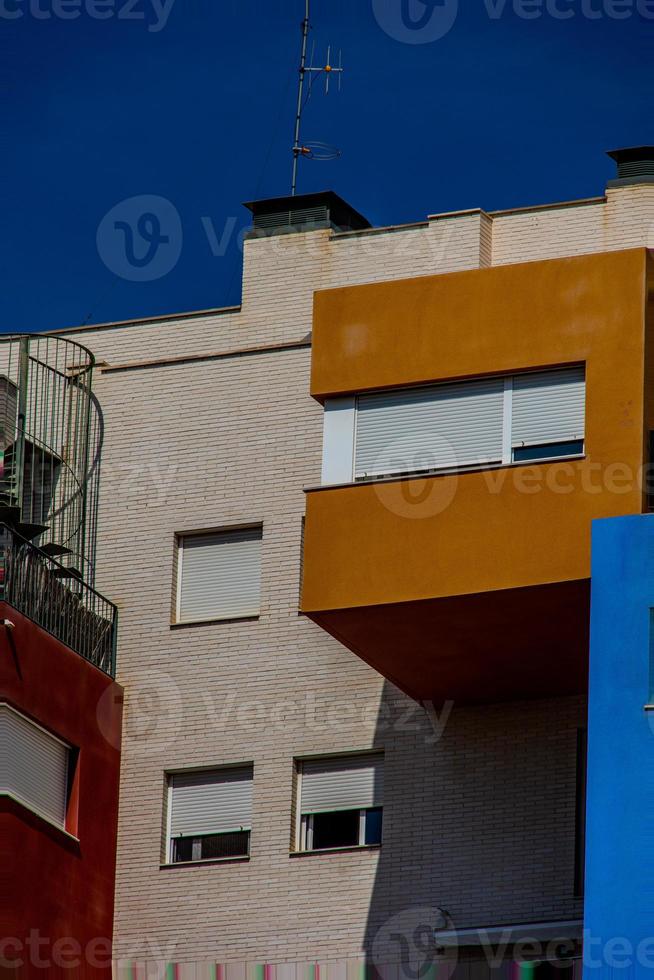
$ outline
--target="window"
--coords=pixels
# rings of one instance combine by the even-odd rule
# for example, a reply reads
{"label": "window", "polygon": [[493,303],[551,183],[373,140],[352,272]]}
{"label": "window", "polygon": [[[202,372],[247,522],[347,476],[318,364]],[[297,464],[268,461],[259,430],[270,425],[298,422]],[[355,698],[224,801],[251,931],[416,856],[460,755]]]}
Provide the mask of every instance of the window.
{"label": "window", "polygon": [[584,448],[584,440],[574,440],[569,442],[555,443],[545,443],[540,445],[515,447],[513,450],[513,461],[518,462],[541,461],[556,458],[564,458],[570,456],[575,456],[583,454]]}
{"label": "window", "polygon": [[252,819],[252,793],[253,771],[251,766],[175,774],[169,775],[168,796],[168,862],[172,864],[187,862],[218,860],[249,856],[250,838]]}
{"label": "window", "polygon": [[512,379],[512,459],[516,462],[556,458],[582,454],[584,450],[585,408],[585,371],[583,367],[569,369],[518,375]]}
{"label": "window", "polygon": [[367,754],[363,755],[303,761],[299,765],[300,826],[300,851],[314,851],[381,844],[382,834],[383,774],[383,756]]}
{"label": "window", "polygon": [[72,751],[70,747],[47,731],[4,703],[0,708],[0,795],[8,795],[16,801],[49,822],[64,829],[66,824]]}
{"label": "window", "polygon": [[183,623],[240,618],[257,617],[260,611],[262,527],[237,529],[211,533],[182,535],[178,540],[177,623]]}
{"label": "window", "polygon": [[359,396],[357,410],[355,467],[357,478],[377,476],[395,472],[424,471],[502,461],[504,386],[502,379],[493,379]]}
{"label": "window", "polygon": [[564,458],[583,454],[585,434],[585,367],[576,367],[362,394],[357,397],[326,400],[323,448],[323,484],[333,484],[398,475]]}

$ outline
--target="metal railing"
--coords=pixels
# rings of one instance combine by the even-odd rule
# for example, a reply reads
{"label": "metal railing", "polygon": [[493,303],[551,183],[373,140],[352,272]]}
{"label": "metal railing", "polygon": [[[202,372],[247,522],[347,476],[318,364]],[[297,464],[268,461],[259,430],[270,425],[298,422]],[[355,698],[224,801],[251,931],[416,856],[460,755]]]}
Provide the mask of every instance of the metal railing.
{"label": "metal railing", "polygon": [[92,391],[94,355],[77,342],[62,337],[35,334],[0,337],[0,505],[20,510],[20,522],[42,528],[41,533],[31,538],[40,547],[50,546],[50,553],[56,555],[64,565],[75,568],[92,584],[95,554],[95,526],[102,431],[101,418]]}
{"label": "metal railing", "polygon": [[117,618],[116,606],[80,579],[71,578],[70,570],[24,539],[9,526],[0,523],[0,598],[92,664],[112,677],[115,673]]}

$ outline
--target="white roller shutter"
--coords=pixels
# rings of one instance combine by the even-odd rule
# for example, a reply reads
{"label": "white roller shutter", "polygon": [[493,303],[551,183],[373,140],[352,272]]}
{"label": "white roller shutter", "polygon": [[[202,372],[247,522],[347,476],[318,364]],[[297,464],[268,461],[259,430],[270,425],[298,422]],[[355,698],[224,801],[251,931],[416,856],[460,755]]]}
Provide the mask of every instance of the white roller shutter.
{"label": "white roller shutter", "polygon": [[8,794],[27,807],[58,826],[65,827],[68,787],[68,766],[70,750],[65,744],[8,706],[0,704],[0,793]]}
{"label": "white roller shutter", "polygon": [[170,781],[170,837],[192,837],[251,829],[252,819],[252,769],[248,767],[236,769],[173,775]]}
{"label": "white roller shutter", "polygon": [[305,814],[331,811],[369,808],[383,806],[383,757],[378,755],[363,755],[333,759],[303,761],[301,771],[301,812]]}
{"label": "white roller shutter", "polygon": [[260,611],[261,559],[262,531],[260,527],[216,533],[184,536],[180,542],[180,562],[178,620],[182,622],[252,616],[258,615]]}
{"label": "white roller shutter", "polygon": [[502,461],[504,380],[495,378],[462,383],[440,385],[359,395],[357,407],[355,474],[356,478],[404,472],[416,472]]}
{"label": "white roller shutter", "polygon": [[552,443],[583,440],[585,436],[585,367],[574,368],[520,375],[516,375],[513,380],[512,439],[512,447],[531,446]]}

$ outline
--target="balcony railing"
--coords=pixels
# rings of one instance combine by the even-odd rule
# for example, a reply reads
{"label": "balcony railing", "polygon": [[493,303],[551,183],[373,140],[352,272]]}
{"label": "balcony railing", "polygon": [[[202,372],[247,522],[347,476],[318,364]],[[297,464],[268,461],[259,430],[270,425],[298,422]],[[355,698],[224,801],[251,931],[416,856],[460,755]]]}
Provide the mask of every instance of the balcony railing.
{"label": "balcony railing", "polygon": [[117,624],[117,607],[85,583],[68,569],[23,538],[7,525],[0,523],[0,598],[92,664],[109,675],[114,677]]}

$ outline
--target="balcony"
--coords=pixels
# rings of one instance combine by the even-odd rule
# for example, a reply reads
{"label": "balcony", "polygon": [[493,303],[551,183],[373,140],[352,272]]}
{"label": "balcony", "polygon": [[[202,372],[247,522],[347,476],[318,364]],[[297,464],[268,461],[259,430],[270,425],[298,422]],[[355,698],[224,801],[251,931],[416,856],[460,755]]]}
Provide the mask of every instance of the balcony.
{"label": "balcony", "polygon": [[98,592],[77,578],[71,580],[68,569],[23,538],[11,527],[0,523],[0,602],[6,603],[112,678],[115,674],[117,608]]}
{"label": "balcony", "polygon": [[[316,294],[311,394],[326,407],[324,484],[307,490],[302,611],[416,700],[474,703],[584,692],[587,680],[591,521],[642,512],[646,505],[643,477],[649,434],[654,428],[654,371],[651,338],[654,267],[646,250],[640,249],[340,289]],[[515,377],[581,365],[585,379],[585,429],[580,439],[555,450],[564,458],[530,459],[529,447],[513,453],[505,407],[504,436],[509,445],[487,461],[454,466],[441,461],[429,471],[360,473],[351,463],[356,431],[365,394],[490,378],[511,390]],[[336,425],[327,418],[334,407],[343,409]]]}
{"label": "balcony", "polygon": [[56,335],[5,336],[0,342],[0,602],[6,603],[105,673],[114,676],[117,608],[93,588],[97,509],[103,429],[97,402],[92,394],[93,354],[81,345]]}

